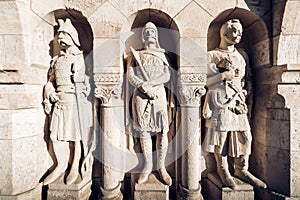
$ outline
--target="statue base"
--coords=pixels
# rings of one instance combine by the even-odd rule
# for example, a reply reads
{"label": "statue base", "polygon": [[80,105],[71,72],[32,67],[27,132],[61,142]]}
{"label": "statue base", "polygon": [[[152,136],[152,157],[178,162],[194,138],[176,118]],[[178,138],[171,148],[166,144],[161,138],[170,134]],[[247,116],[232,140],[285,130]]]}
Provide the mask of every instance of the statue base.
{"label": "statue base", "polygon": [[48,185],[47,199],[50,200],[76,200],[80,199],[81,200],[88,200],[91,194],[91,188],[92,182],[89,176],[85,177],[83,180],[79,181],[78,180],[74,183],[70,185],[68,185],[64,184],[63,179],[63,175],[54,182]]}
{"label": "statue base", "polygon": [[138,175],[132,175],[131,181],[132,187],[132,195],[134,200],[169,200],[169,186],[164,184],[160,181],[157,178],[152,172],[148,177],[148,181],[139,185],[136,181],[138,177]]}
{"label": "statue base", "polygon": [[242,181],[234,176],[234,180],[236,184],[236,186],[235,190],[233,190],[228,187],[222,187],[222,183],[217,173],[208,173],[207,186],[207,199],[209,200],[213,200],[217,199],[224,200],[241,199],[244,200],[254,200],[254,190],[253,186]]}

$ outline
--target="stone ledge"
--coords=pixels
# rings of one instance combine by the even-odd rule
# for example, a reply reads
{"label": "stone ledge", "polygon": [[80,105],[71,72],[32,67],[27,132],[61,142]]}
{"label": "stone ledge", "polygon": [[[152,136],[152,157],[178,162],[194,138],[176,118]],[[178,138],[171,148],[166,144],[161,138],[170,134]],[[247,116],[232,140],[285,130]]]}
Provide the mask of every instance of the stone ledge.
{"label": "stone ledge", "polygon": [[136,183],[135,179],[136,181],[137,176],[133,178],[132,179],[132,190],[133,198],[136,200],[149,200],[153,199],[168,200],[169,198],[169,186],[164,184],[160,181],[157,178],[152,172],[149,176],[148,180],[146,183],[140,184]]}
{"label": "stone ledge", "polygon": [[41,197],[41,187],[42,189],[41,185],[38,185],[37,187],[29,191],[27,191],[23,193],[15,195],[9,196],[1,196],[0,194],[0,199],[3,200],[27,200],[40,199]]}
{"label": "stone ledge", "polygon": [[87,176],[80,182],[75,182],[75,184],[67,185],[66,186],[63,182],[63,176],[61,176],[58,180],[53,183],[49,184],[47,199],[50,200],[88,200],[91,194],[91,187],[92,183],[91,179]]}
{"label": "stone ledge", "polygon": [[223,185],[220,180],[217,174],[215,173],[208,173],[207,186],[207,195],[207,199],[210,200],[220,199],[225,200],[239,199],[248,200],[254,200],[254,191],[253,186],[250,185],[234,177],[234,180],[236,184],[237,185],[235,190],[233,190],[227,187],[222,187]]}

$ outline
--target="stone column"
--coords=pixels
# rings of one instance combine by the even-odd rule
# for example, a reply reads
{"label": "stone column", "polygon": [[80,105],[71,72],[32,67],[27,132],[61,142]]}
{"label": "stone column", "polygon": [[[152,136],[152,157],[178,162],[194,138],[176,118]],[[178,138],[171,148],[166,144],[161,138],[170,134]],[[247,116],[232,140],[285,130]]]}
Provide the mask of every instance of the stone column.
{"label": "stone column", "polygon": [[200,162],[200,155],[201,151],[200,147],[200,97],[205,94],[204,84],[196,81],[202,80],[200,79],[201,74],[180,74],[180,80],[181,86],[179,90],[180,98],[181,120],[180,128],[181,140],[181,151],[182,155],[181,160],[181,179],[179,182],[179,191],[180,199],[198,200],[203,198],[201,194],[201,187],[199,183],[201,179]]}
{"label": "stone column", "polygon": [[124,107],[123,102],[121,99],[121,87],[119,83],[120,78],[119,75],[100,75],[101,84],[96,79],[96,84],[95,97],[101,101],[99,108],[99,113],[100,123],[96,130],[98,130],[97,134],[100,140],[99,146],[98,147],[100,155],[97,159],[102,163],[102,179],[100,183],[100,192],[99,199],[108,199],[113,200],[122,199],[121,186],[121,182],[123,179],[124,174],[121,170],[123,166],[123,156],[122,151],[124,147],[125,140],[124,127]]}

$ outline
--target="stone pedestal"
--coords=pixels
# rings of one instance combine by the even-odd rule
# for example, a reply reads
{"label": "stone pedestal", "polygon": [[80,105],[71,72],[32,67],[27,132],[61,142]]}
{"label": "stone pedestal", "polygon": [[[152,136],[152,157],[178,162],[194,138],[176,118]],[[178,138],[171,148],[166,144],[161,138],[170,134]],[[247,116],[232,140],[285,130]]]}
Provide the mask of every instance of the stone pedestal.
{"label": "stone pedestal", "polygon": [[63,182],[63,178],[62,176],[54,182],[48,185],[49,189],[48,188],[47,200],[88,200],[91,194],[91,186],[92,182],[89,176],[86,178],[80,182],[77,183],[77,181],[73,184],[69,185],[65,185]]}
{"label": "stone pedestal", "polygon": [[169,186],[164,184],[160,182],[154,174],[150,174],[150,175],[147,182],[142,184],[138,184],[135,180],[137,179],[133,178],[131,179],[132,183],[132,195],[134,200],[169,200]]}
{"label": "stone pedestal", "polygon": [[250,185],[234,177],[234,180],[236,184],[237,185],[235,190],[233,190],[228,187],[222,187],[222,185],[221,181],[216,173],[210,173],[208,174],[207,187],[207,199],[210,200],[217,200],[215,199],[222,200],[231,200],[235,199],[248,200],[254,200],[254,191],[253,186]]}

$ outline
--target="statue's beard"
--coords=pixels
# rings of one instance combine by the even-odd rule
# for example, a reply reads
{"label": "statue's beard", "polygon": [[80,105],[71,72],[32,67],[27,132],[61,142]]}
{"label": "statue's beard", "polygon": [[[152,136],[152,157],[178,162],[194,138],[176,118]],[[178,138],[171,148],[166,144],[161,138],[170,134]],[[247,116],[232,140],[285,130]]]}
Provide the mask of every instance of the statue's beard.
{"label": "statue's beard", "polygon": [[156,44],[156,38],[152,37],[147,37],[149,38],[145,38],[145,44]]}

